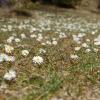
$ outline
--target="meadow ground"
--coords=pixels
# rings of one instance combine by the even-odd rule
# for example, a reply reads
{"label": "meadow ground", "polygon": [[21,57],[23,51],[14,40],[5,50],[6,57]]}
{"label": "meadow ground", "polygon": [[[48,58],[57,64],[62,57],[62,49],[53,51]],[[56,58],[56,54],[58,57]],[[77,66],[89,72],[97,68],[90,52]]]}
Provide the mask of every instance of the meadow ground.
{"label": "meadow ground", "polygon": [[100,20],[92,16],[80,16],[77,14],[66,12],[58,13],[54,13],[42,11],[34,11],[34,18],[26,18],[22,19],[16,18],[1,18],[0,21],[0,100],[100,100]]}

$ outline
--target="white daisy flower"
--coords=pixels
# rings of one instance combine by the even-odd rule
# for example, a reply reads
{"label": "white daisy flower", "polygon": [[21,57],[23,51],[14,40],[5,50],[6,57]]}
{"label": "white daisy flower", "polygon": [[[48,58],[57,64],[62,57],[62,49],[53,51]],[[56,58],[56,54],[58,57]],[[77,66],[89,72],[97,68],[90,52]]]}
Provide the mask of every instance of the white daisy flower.
{"label": "white daisy flower", "polygon": [[93,35],[97,32],[94,31],[92,31],[91,34]]}
{"label": "white daisy flower", "polygon": [[84,37],[86,34],[82,33],[79,33],[78,36],[80,38]]}
{"label": "white daisy flower", "polygon": [[13,39],[14,41],[14,36],[12,36],[7,39],[7,43],[12,43]]}
{"label": "white daisy flower", "polygon": [[76,55],[72,54],[71,56],[70,54],[70,58],[74,59],[78,59],[79,57]]}
{"label": "white daisy flower", "polygon": [[67,37],[65,33],[61,32],[59,35],[59,38],[66,38]]}
{"label": "white daisy flower", "polygon": [[56,41],[56,38],[52,38],[53,41]]}
{"label": "white daisy flower", "polygon": [[79,51],[81,48],[82,47],[75,47],[75,51]]}
{"label": "white daisy flower", "polygon": [[4,78],[5,80],[10,81],[16,78],[16,72],[15,71],[11,69],[11,70],[8,71],[10,72],[5,73]]}
{"label": "white daisy flower", "polygon": [[34,34],[31,34],[30,37],[32,38],[36,38],[38,36]]}
{"label": "white daisy flower", "polygon": [[9,45],[5,45],[5,52],[8,53],[13,53],[11,52],[15,49],[13,47]]}
{"label": "white daisy flower", "polygon": [[29,52],[28,50],[22,50],[22,55],[24,56],[28,56]]}
{"label": "white daisy flower", "polygon": [[77,35],[73,35],[73,39],[76,43],[80,44],[81,42],[80,43],[80,39]]}
{"label": "white daisy flower", "polygon": [[82,47],[87,48],[88,46],[85,42],[84,44],[83,42]]}
{"label": "white daisy flower", "polygon": [[50,41],[46,41],[46,44],[51,45],[52,43]]}
{"label": "white daisy flower", "polygon": [[8,60],[8,55],[2,53],[1,55],[0,53],[0,62],[2,62],[6,60],[7,58]]}
{"label": "white daisy flower", "polygon": [[41,45],[45,46],[47,44],[45,43],[41,43]]}
{"label": "white daisy flower", "polygon": [[40,50],[39,48],[39,53],[41,54],[42,53],[46,53],[46,50],[45,50],[41,48]]}
{"label": "white daisy flower", "polygon": [[41,41],[43,38],[44,37],[40,36],[37,38],[37,41]]}
{"label": "white daisy flower", "polygon": [[86,49],[86,51],[88,54],[91,50],[92,49]]}
{"label": "white daisy flower", "polygon": [[44,60],[43,59],[41,56],[37,56],[33,57],[32,61],[33,59],[33,63],[35,63],[39,64],[43,63]]}
{"label": "white daisy flower", "polygon": [[25,34],[21,34],[21,38],[24,39],[26,38],[26,35]]}
{"label": "white daisy flower", "polygon": [[94,42],[94,45],[99,46],[100,45],[100,41],[96,41],[98,42]]}
{"label": "white daisy flower", "polygon": [[15,38],[15,42],[18,43],[22,41],[18,38]]}
{"label": "white daisy flower", "polygon": [[87,42],[90,42],[90,39],[86,39]]}
{"label": "white daisy flower", "polygon": [[57,45],[57,41],[53,40],[55,41],[52,41],[53,46],[54,45]]}

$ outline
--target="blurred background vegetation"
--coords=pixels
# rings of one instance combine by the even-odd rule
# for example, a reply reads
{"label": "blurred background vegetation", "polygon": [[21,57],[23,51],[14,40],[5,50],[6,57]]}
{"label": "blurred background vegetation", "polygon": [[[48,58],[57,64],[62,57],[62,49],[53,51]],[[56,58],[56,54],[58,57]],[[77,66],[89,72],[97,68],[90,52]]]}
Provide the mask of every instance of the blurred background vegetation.
{"label": "blurred background vegetation", "polygon": [[69,7],[73,7],[80,4],[82,0],[0,0],[0,4],[1,6],[5,6],[10,5],[11,6],[12,5],[16,5],[20,7],[23,6],[25,7],[30,4],[35,3],[47,4],[60,6],[64,7],[62,6],[66,7],[64,6]]}
{"label": "blurred background vegetation", "polygon": [[0,4],[1,8],[6,8],[10,10],[11,12],[12,10],[18,13],[20,13],[20,11],[24,14],[26,14],[28,9],[29,12],[29,10],[40,9],[40,11],[42,7],[43,8],[45,6],[44,10],[45,9],[46,9],[46,11],[49,6],[52,7],[65,8],[78,9],[83,8],[81,9],[85,8],[85,10],[89,10],[94,11],[99,10],[100,6],[100,0],[0,0]]}
{"label": "blurred background vegetation", "polygon": [[[28,5],[32,5],[34,3],[47,4],[59,6],[68,8],[72,8],[78,5],[82,5],[80,4],[85,3],[88,7],[90,3],[91,4],[93,3],[95,6],[95,3],[98,4],[99,7],[100,0],[0,0],[0,5],[3,6],[9,6],[7,5],[12,6],[18,5],[16,6],[20,7],[24,6],[22,7],[27,7]],[[90,5],[92,6],[94,5]]]}

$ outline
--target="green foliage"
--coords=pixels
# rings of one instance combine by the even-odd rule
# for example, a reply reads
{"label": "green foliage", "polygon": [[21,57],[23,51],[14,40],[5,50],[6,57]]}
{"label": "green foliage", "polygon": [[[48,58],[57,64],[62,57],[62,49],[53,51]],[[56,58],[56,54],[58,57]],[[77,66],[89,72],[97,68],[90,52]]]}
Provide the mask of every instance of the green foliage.
{"label": "green foliage", "polygon": [[[64,6],[68,7],[72,7],[73,5],[73,7],[80,4],[82,0],[38,0],[36,1],[42,3],[40,2],[45,3],[51,4]],[[26,7],[28,5],[32,6],[31,5],[33,4],[31,3],[37,0],[19,0],[21,1],[14,0],[10,0],[14,5],[15,3],[19,5],[22,5]],[[31,7],[31,8],[32,8],[33,7]]]}
{"label": "green foliage", "polygon": [[69,6],[74,6],[80,4],[81,0],[54,0],[52,1],[56,4]]}
{"label": "green foliage", "polygon": [[17,2],[17,0],[10,0],[10,4],[13,5],[15,5]]}

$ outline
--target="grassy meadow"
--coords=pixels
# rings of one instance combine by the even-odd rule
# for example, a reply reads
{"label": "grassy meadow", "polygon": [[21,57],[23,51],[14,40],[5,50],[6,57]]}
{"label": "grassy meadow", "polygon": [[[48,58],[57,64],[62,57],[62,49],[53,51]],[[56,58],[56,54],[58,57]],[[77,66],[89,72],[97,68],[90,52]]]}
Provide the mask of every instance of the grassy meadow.
{"label": "grassy meadow", "polygon": [[[0,21],[0,100],[100,100],[100,20],[92,16],[80,16],[77,14],[66,12],[59,13],[40,11],[34,11],[34,18],[1,18]],[[11,69],[13,72],[9,75]]]}

